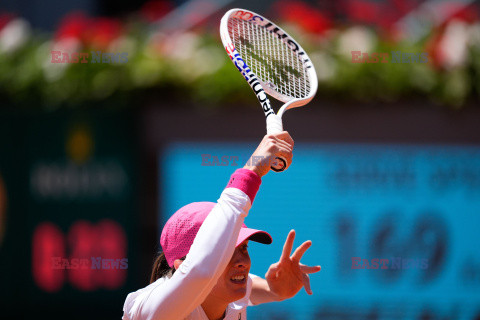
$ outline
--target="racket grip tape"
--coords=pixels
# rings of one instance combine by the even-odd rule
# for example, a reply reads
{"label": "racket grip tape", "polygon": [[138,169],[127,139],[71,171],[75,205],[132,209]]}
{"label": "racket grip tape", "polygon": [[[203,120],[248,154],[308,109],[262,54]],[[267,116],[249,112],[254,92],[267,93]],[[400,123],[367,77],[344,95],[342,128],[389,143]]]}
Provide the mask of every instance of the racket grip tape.
{"label": "racket grip tape", "polygon": [[[275,114],[271,114],[266,118],[267,128],[267,134],[274,134],[279,133],[283,131],[283,126],[281,117]],[[271,167],[272,170],[276,172],[281,172],[285,170],[287,165],[286,159],[280,156],[281,157],[276,157],[275,162]]]}

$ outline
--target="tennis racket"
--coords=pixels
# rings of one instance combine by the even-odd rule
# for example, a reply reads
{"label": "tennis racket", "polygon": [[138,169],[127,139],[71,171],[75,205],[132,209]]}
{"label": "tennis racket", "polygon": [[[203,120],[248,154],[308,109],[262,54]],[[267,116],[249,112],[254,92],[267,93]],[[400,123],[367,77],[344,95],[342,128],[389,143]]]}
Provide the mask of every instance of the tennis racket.
{"label": "tennis racket", "polygon": [[[225,13],[220,24],[220,37],[229,57],[253,90],[264,112],[266,119],[267,134],[273,134],[283,131],[282,117],[286,110],[305,105],[315,96],[318,84],[315,69],[309,57],[298,43],[282,29],[269,20],[253,12],[242,9],[232,9]],[[270,168],[276,172],[285,171],[287,163],[283,157],[277,157]],[[267,94],[284,103],[276,115],[272,108]]]}

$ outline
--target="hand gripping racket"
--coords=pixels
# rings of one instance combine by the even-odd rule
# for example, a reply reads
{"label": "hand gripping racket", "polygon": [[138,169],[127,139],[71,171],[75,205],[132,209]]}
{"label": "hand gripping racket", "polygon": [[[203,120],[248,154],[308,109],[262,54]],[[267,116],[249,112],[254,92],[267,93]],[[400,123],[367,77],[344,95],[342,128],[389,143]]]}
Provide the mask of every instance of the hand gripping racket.
{"label": "hand gripping racket", "polygon": [[[231,9],[221,18],[220,31],[222,42],[231,60],[243,76],[255,93],[265,114],[267,127],[267,134],[273,134],[283,131],[282,116],[286,110],[305,105],[314,97],[318,85],[316,73],[313,65],[306,53],[296,41],[282,29],[267,19],[253,12],[242,9]],[[284,171],[286,167],[286,160],[278,156],[271,169],[277,172]],[[266,94],[271,96],[284,103],[276,115]]]}

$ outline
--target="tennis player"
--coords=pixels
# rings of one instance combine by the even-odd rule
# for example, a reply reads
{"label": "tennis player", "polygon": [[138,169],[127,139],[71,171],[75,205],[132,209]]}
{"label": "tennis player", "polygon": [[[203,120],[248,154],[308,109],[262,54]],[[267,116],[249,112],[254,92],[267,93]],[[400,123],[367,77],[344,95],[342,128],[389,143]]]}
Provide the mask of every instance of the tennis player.
{"label": "tennis player", "polygon": [[[320,266],[307,266],[300,263],[301,257],[311,245],[311,241],[303,242],[291,256],[295,234],[293,229],[288,235],[279,261],[271,265],[264,279],[249,273],[251,262],[248,252],[248,242],[253,241],[268,244],[272,242],[271,236],[264,231],[247,228],[244,223],[261,183],[261,178],[270,171],[270,161],[251,161],[242,169],[235,170],[217,203],[205,202],[192,203],[181,208],[168,220],[161,234],[160,243],[163,251],[154,263],[150,285],[128,295],[124,305],[123,320],[144,320],[151,319],[174,320],[187,319],[191,320],[246,319],[246,306],[282,300],[293,297],[303,286],[308,294],[312,294],[308,275],[320,271]],[[293,140],[286,131],[279,133],[265,136],[253,154],[251,159],[272,159],[281,155],[287,162],[287,168],[292,160]]]}

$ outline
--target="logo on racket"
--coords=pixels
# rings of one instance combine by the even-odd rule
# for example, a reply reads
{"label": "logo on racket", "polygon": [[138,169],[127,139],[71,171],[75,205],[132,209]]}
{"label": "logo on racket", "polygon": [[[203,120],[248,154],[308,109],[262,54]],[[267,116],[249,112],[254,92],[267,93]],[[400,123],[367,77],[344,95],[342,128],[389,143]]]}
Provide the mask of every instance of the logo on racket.
{"label": "logo on racket", "polygon": [[290,66],[286,65],[281,61],[276,60],[271,57],[267,60],[261,56],[254,52],[253,45],[246,39],[240,36],[240,42],[246,49],[248,53],[246,56],[250,56],[260,63],[264,68],[267,73],[269,78],[274,80],[274,83],[280,83],[289,81],[289,73],[297,78],[300,78],[302,75],[299,71]]}
{"label": "logo on racket", "polygon": [[275,90],[277,89],[277,87],[274,83],[270,82],[267,82],[266,85],[272,89]]}

